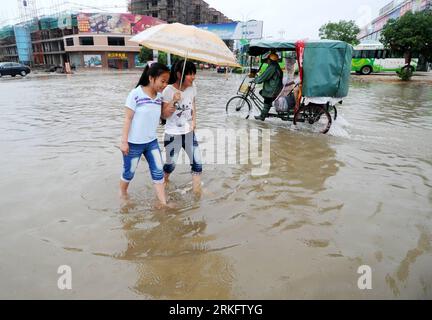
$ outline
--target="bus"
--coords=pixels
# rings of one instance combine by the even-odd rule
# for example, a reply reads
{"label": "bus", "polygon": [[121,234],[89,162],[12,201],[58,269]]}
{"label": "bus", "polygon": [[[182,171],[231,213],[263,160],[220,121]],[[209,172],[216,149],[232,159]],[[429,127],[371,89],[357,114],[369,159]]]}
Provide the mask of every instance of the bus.
{"label": "bus", "polygon": [[[295,52],[284,51],[280,51],[275,53],[279,56],[279,64],[281,68],[284,73],[286,72],[286,58],[291,58],[296,59],[296,54]],[[259,75],[263,74],[266,70],[268,67],[268,65],[262,57],[256,57],[255,65],[256,67],[256,63],[259,61],[261,68],[258,74]],[[297,75],[298,71],[298,63],[296,63],[295,66],[295,72]],[[257,67],[255,68],[258,69]]]}
{"label": "bus", "polygon": [[[352,63],[352,71],[364,75],[368,75],[372,73],[387,72],[400,72],[405,65],[405,59],[399,56],[395,56],[389,49],[385,49],[384,45],[378,42],[366,42],[360,44],[354,48]],[[411,64],[411,70],[414,72],[417,68],[418,59],[412,59]]]}

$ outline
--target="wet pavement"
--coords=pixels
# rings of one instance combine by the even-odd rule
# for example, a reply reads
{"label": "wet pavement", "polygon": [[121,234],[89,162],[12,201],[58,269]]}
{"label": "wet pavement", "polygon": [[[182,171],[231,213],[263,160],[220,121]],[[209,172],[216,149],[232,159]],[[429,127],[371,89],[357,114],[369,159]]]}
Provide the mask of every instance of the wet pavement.
{"label": "wet pavement", "polygon": [[[52,77],[0,78],[0,146],[3,151],[1,159],[0,208],[0,298],[109,299],[323,299],[392,299],[397,298],[432,299],[432,147],[432,88],[430,84],[410,83],[352,82],[349,96],[339,108],[339,117],[327,136],[294,129],[290,124],[277,119],[263,123],[225,115],[225,104],[238,88],[242,78],[232,74],[228,80],[214,72],[198,73],[198,134],[202,146],[207,144],[210,135],[224,129],[242,130],[247,133],[259,129],[270,133],[270,171],[264,176],[253,176],[254,163],[210,164],[204,165],[204,194],[200,199],[191,194],[191,180],[188,165],[179,165],[167,193],[178,208],[162,210],[154,208],[154,194],[147,166],[142,162],[131,188],[131,201],[123,204],[118,198],[118,185],[122,164],[121,154],[118,148],[123,120],[123,106],[127,95],[139,79],[139,73],[87,74]],[[58,268],[61,264],[72,267],[74,289],[62,291],[57,288]],[[371,266],[373,290],[358,289],[358,268],[364,265]],[[241,154],[241,144],[236,144],[236,153]]]}

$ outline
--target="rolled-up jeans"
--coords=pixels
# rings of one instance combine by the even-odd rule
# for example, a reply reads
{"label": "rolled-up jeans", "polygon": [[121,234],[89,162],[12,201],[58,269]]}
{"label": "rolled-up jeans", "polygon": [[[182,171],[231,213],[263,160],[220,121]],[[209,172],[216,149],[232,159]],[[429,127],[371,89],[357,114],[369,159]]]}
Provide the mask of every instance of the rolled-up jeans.
{"label": "rolled-up jeans", "polygon": [[146,144],[135,144],[129,143],[129,152],[127,156],[123,155],[123,164],[124,162],[122,177],[121,175],[121,180],[128,183],[132,181],[135,175],[136,170],[143,154],[148,163],[153,183],[158,184],[162,184],[164,181],[164,177],[162,163],[162,158],[160,149],[157,139],[151,142]]}
{"label": "rolled-up jeans", "polygon": [[194,132],[190,132],[190,133],[182,135],[175,135],[165,134],[164,143],[166,155],[166,162],[163,168],[165,173],[170,174],[175,170],[176,163],[177,163],[179,154],[182,148],[184,149],[186,153],[189,158],[191,167],[191,173],[194,175],[201,175],[203,170],[202,167],[201,153],[200,152],[199,145]]}

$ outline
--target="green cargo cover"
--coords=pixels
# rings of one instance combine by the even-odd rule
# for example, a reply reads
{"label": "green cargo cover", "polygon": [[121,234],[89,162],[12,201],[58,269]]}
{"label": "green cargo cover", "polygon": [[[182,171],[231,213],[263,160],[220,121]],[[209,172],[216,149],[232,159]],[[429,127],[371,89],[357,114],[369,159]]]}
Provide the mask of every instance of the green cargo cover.
{"label": "green cargo cover", "polygon": [[[322,40],[316,40],[314,41],[305,41],[305,46],[303,68],[304,68],[303,85],[303,96],[308,97],[333,97],[340,98],[348,96],[352,56],[352,46],[342,41]],[[296,41],[276,41],[259,40],[251,42],[249,49],[249,54],[253,56],[258,56],[270,51],[295,51],[296,45]]]}

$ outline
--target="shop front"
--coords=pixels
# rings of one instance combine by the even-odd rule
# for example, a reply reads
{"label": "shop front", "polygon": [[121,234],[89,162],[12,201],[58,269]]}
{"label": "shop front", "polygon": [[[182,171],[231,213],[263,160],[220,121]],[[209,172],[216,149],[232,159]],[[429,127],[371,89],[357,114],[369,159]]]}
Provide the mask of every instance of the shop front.
{"label": "shop front", "polygon": [[122,53],[109,52],[107,55],[108,68],[116,69],[121,70],[125,69],[129,69],[129,67],[128,54],[123,52]]}

